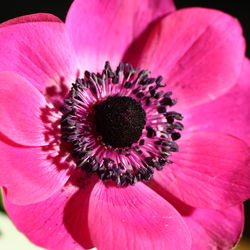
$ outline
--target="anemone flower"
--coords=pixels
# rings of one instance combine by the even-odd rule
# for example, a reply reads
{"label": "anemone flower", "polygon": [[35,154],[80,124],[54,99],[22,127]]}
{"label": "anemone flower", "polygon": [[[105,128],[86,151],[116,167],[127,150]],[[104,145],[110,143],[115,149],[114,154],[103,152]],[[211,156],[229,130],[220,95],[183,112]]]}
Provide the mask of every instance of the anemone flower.
{"label": "anemone flower", "polygon": [[243,201],[250,197],[249,147],[246,143],[250,141],[248,108],[250,65],[245,56],[245,44],[240,25],[233,17],[216,10],[200,8],[190,8],[176,11],[172,1],[162,0],[92,1],[74,0],[64,23],[51,14],[37,14],[20,17],[1,24],[0,29],[0,156],[0,183],[3,188],[5,208],[17,228],[36,244],[48,249],[88,249],[96,246],[99,250],[126,249],[131,250],[138,249],[181,250],[192,249],[229,249],[237,243],[243,229]]}

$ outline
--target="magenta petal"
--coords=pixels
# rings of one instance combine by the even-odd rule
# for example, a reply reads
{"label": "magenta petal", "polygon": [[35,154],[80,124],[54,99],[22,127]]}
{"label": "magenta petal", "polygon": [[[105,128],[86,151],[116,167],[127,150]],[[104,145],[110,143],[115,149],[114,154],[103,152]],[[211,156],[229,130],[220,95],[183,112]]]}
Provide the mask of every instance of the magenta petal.
{"label": "magenta petal", "polygon": [[242,30],[237,20],[228,15],[216,10],[197,8],[190,8],[177,11],[169,15],[158,22],[143,36],[134,44],[135,48],[127,55],[127,59],[133,64],[150,70],[155,75],[162,75],[167,85],[174,93],[178,100],[179,105],[185,108],[204,103],[217,97],[223,94],[235,84],[239,76],[244,56],[245,48],[245,42],[242,34]]}
{"label": "magenta petal", "polygon": [[23,23],[30,22],[62,22],[59,18],[51,14],[47,13],[39,13],[37,14],[33,14],[22,16],[15,18],[11,19],[0,24],[0,28],[3,27],[11,25]]}
{"label": "magenta petal", "polygon": [[12,140],[19,144],[31,146],[37,146],[46,145],[44,134],[45,130],[41,117],[41,111],[46,105],[46,101],[40,92],[33,86],[27,81],[23,78],[11,72],[5,72],[1,71],[0,76],[0,132]]}
{"label": "magenta petal", "polygon": [[128,0],[124,1],[110,0],[95,0],[89,1],[75,0],[72,5],[68,13],[66,20],[66,25],[72,41],[77,52],[81,59],[82,68],[97,71],[103,68],[105,61],[109,60],[114,67],[119,63],[125,51],[130,43],[141,34],[144,29],[152,22],[158,18],[176,9],[172,0],[143,0]]}
{"label": "magenta petal", "polygon": [[72,48],[65,31],[65,24],[58,22],[27,22],[14,25],[5,26],[0,29],[0,70],[14,71],[25,78],[40,90],[44,92],[45,88],[52,85],[58,85],[59,83],[70,84],[75,80],[78,68],[75,54]]}
{"label": "magenta petal", "polygon": [[137,182],[136,186],[121,187],[107,186],[102,182],[98,182],[94,187],[91,194],[89,204],[89,226],[92,240],[95,246],[99,249],[105,250],[124,249],[169,249],[173,250],[186,249],[190,249],[191,240],[189,231],[179,213],[165,200],[145,185]]}
{"label": "magenta petal", "polygon": [[[84,228],[80,228],[84,221],[83,217],[87,218],[87,214],[85,214],[81,217],[76,218],[74,226],[74,230],[81,234],[81,244],[75,241],[65,226],[64,220],[75,218],[75,211],[71,209],[70,214],[65,213],[65,207],[70,199],[71,195],[75,193],[77,189],[71,186],[67,188],[64,188],[60,191],[56,193],[48,199],[44,201],[30,205],[22,206],[15,205],[11,203],[5,197],[4,202],[6,211],[17,228],[23,233],[34,243],[46,249],[61,250],[75,250],[88,249],[95,246],[89,244],[84,248],[86,240],[83,233]],[[87,207],[83,207],[79,198],[78,202],[79,207],[77,209],[86,212]],[[78,197],[84,199],[84,195],[83,197]],[[87,231],[87,224],[85,229]],[[87,196],[86,192],[83,191]]]}
{"label": "magenta petal", "polygon": [[192,250],[227,250],[232,248],[239,240],[243,231],[244,221],[244,208],[243,204],[239,204],[235,206],[229,208],[225,208],[221,210],[196,208],[189,206],[183,202],[178,199],[170,193],[160,187],[154,181],[150,181],[149,184],[151,188],[152,188],[165,199],[169,201],[177,210],[182,215],[190,230],[192,237]]}
{"label": "magenta petal", "polygon": [[231,134],[238,137],[247,142],[250,143],[250,125],[249,127],[250,119],[249,103],[250,101],[250,63],[249,59],[245,59],[243,66],[242,72],[239,80],[237,84],[224,95],[212,102],[207,103],[194,108],[183,111],[185,119],[184,121],[186,129],[191,130],[197,130],[218,131]]}
{"label": "magenta petal", "polygon": [[38,147],[33,148],[27,147],[19,147],[12,144],[8,144],[0,140],[0,186],[4,186],[7,191],[7,196],[10,201],[17,204],[28,204],[44,200],[60,189],[68,179],[66,168],[62,169],[60,164],[55,164],[56,157],[53,163],[49,157],[49,153],[44,148]]}
{"label": "magenta petal", "polygon": [[232,249],[236,245],[240,238],[243,230],[244,222],[244,212],[243,205],[241,204],[239,205],[221,210],[195,209],[191,215],[183,217],[189,228],[191,232],[192,236],[192,250],[207,250],[216,249],[225,250]]}
{"label": "magenta petal", "polygon": [[214,208],[219,209],[235,205],[249,198],[250,190],[250,149],[245,143],[236,138],[227,135],[204,132],[197,132],[195,133],[190,133],[187,137],[180,140],[180,152],[176,153],[171,159],[175,163],[170,165],[166,165],[163,171],[155,173],[154,179],[160,186],[186,203],[194,207],[207,208]]}

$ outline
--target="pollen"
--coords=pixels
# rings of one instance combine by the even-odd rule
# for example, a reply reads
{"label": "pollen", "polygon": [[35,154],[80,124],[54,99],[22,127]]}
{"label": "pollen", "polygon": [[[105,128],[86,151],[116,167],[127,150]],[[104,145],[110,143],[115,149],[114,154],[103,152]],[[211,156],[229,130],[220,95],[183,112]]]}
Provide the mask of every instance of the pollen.
{"label": "pollen", "polygon": [[94,106],[95,111],[94,120],[96,127],[97,132],[102,136],[103,142],[111,146],[116,148],[131,147],[133,143],[137,142],[142,135],[142,131],[145,125],[146,121],[146,115],[140,104],[135,100],[130,97],[126,96],[111,96],[104,101]]}

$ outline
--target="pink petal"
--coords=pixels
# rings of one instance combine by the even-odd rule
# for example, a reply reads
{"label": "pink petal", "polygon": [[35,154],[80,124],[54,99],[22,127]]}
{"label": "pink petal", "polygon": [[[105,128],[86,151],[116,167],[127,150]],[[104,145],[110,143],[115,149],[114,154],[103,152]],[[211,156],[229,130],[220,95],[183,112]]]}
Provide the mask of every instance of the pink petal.
{"label": "pink petal", "polygon": [[60,189],[68,179],[67,172],[67,162],[62,163],[56,156],[51,157],[51,153],[45,148],[37,147],[33,148],[29,147],[20,147],[8,141],[4,141],[0,139],[0,186],[4,186],[7,191],[7,196],[10,201],[17,204],[28,204],[44,200]]}
{"label": "pink petal", "polygon": [[243,37],[241,28],[237,20],[228,15],[216,10],[199,8],[191,8],[177,11],[155,23],[132,47],[125,58],[135,66],[150,70],[154,76],[162,75],[169,88],[172,90],[178,99],[179,105],[185,108],[207,102],[223,94],[235,84],[239,76],[244,56],[245,48],[245,42]]}
{"label": "pink petal", "polygon": [[0,28],[0,70],[5,70],[14,71],[30,81],[35,87],[44,92],[46,88],[52,85],[57,85],[61,84],[68,85],[74,81],[78,70],[76,57],[66,34],[64,24],[57,22],[27,22]]}
{"label": "pink petal", "polygon": [[173,250],[186,249],[190,249],[190,234],[180,215],[169,203],[143,184],[139,182],[136,186],[120,187],[106,185],[102,182],[98,182],[94,187],[91,194],[89,202],[89,227],[92,239],[96,247],[103,250],[124,249],[169,249]]}
{"label": "pink petal", "polygon": [[[83,188],[82,191],[85,195],[80,197],[76,192],[77,188],[72,186],[64,188],[46,200],[38,203],[22,206],[14,205],[5,198],[4,200],[5,208],[11,219],[19,230],[23,233],[34,243],[46,249],[61,250],[67,250],[72,249],[76,250],[87,249],[94,247],[89,239],[87,224],[85,226],[87,215],[87,200],[88,194]],[[73,238],[71,234],[65,226],[65,220],[72,220],[74,223],[74,230],[81,236],[79,243]],[[76,211],[72,210],[67,212],[65,210],[69,201],[75,197],[73,196],[77,196],[78,207],[75,207]],[[75,214],[75,212],[81,210],[83,214]]]}
{"label": "pink petal", "polygon": [[131,42],[138,37],[149,24],[165,14],[175,10],[174,4],[172,0],[143,0],[128,0],[124,1],[118,0],[104,0],[100,1],[96,0],[89,1],[75,0],[72,5],[68,13],[66,20],[66,25],[72,41],[77,52],[81,59],[82,68],[95,71],[103,68],[105,61],[109,60],[115,68],[120,61],[123,54]]}
{"label": "pink petal", "polygon": [[40,13],[36,14],[32,14],[19,17],[11,19],[0,24],[0,28],[3,27],[11,25],[23,23],[30,22],[62,22],[59,18],[51,14],[47,13]]}
{"label": "pink petal", "polygon": [[2,133],[15,142],[23,145],[34,146],[46,145],[47,143],[45,140],[45,131],[42,119],[41,120],[42,111],[46,106],[46,101],[39,91],[35,88],[27,81],[23,78],[11,72],[1,72],[0,76],[0,132]]}
{"label": "pink petal", "polygon": [[175,153],[171,159],[175,163],[170,165],[166,165],[163,171],[155,173],[154,180],[163,188],[186,203],[194,207],[219,209],[235,205],[249,198],[250,194],[250,149],[246,144],[236,138],[227,135],[204,132],[197,132],[195,133],[190,133],[184,138],[180,139],[179,143],[180,147],[180,152]]}
{"label": "pink petal", "polygon": [[238,137],[247,142],[250,143],[250,125],[249,127],[250,117],[249,105],[250,95],[250,61],[247,59],[245,59],[243,66],[242,72],[239,80],[237,84],[224,95],[212,102],[207,103],[191,109],[184,111],[184,121],[186,129],[191,130],[205,130],[218,131],[231,134]]}
{"label": "pink petal", "polygon": [[232,249],[236,245],[240,238],[243,230],[244,222],[244,208],[242,204],[221,210],[195,209],[193,213],[189,216],[185,216],[183,217],[189,228],[191,232],[192,236],[192,250],[207,250],[216,249],[225,250]]}
{"label": "pink petal", "polygon": [[235,206],[229,208],[225,208],[221,210],[207,209],[196,208],[189,206],[177,198],[167,191],[162,188],[153,180],[152,180],[147,184],[161,196],[172,204],[183,217],[189,228],[192,236],[192,250],[209,250],[214,249],[227,250],[232,248],[238,241],[242,233],[244,224],[244,208],[243,204],[239,204]]}

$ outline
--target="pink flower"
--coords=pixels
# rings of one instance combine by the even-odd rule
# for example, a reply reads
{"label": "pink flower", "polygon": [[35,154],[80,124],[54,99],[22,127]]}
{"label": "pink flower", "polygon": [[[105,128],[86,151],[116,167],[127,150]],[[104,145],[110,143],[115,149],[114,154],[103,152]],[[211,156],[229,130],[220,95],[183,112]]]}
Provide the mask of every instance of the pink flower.
{"label": "pink flower", "polygon": [[235,19],[219,11],[209,9],[193,8],[176,11],[173,2],[164,0],[90,1],[75,0],[68,13],[65,24],[51,14],[37,14],[16,18],[0,25],[0,132],[0,184],[3,188],[5,208],[18,229],[37,245],[50,249],[85,249],[96,247],[101,250],[122,249],[229,249],[236,244],[242,232],[244,219],[242,202],[250,197],[249,148],[247,144],[250,140],[249,115],[248,111],[250,63],[244,56],[245,44],[240,25]]}

